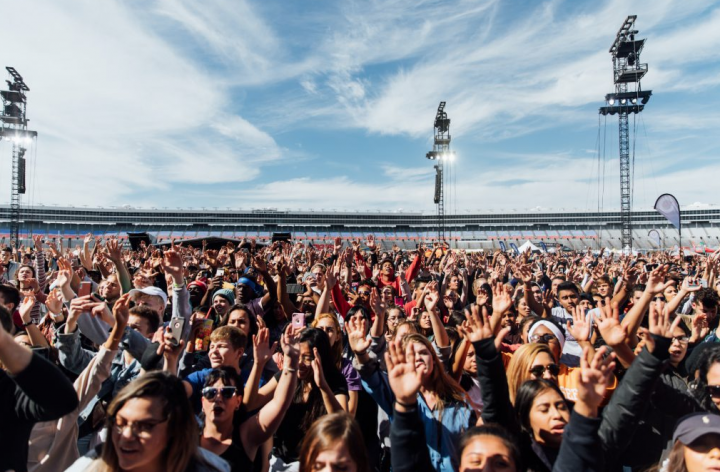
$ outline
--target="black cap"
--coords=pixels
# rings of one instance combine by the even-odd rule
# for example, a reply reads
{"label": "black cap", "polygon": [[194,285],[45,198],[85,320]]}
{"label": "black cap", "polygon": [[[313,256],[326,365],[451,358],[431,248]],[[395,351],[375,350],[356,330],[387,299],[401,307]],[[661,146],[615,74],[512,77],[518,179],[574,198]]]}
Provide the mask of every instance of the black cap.
{"label": "black cap", "polygon": [[685,416],[678,421],[673,437],[673,443],[679,440],[683,444],[688,445],[692,444],[695,440],[707,434],[720,434],[720,415],[708,413],[694,413]]}

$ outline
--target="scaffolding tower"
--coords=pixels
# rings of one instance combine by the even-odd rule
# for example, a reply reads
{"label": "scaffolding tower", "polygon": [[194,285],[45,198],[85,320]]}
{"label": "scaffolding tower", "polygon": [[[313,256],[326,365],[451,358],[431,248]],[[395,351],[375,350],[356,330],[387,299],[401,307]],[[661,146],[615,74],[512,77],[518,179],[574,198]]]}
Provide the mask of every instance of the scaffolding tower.
{"label": "scaffolding tower", "polygon": [[621,215],[621,239],[623,251],[632,252],[632,225],[631,216],[633,191],[632,184],[633,180],[630,151],[631,138],[628,118],[630,114],[639,114],[652,95],[652,91],[643,91],[641,87],[641,80],[648,71],[648,65],[640,63],[640,55],[646,40],[634,38],[639,33],[635,28],[636,15],[631,15],[623,22],[609,51],[612,55],[615,92],[605,95],[607,106],[599,108],[599,113],[603,115],[618,115],[619,121],[619,149],[620,171]]}
{"label": "scaffolding tower", "polygon": [[434,139],[433,150],[427,153],[426,157],[431,160],[436,161],[434,168],[436,172],[435,179],[435,185],[434,202],[437,207],[437,238],[439,242],[446,242],[445,214],[445,175],[443,167],[444,162],[454,160],[454,153],[450,148],[451,137],[449,132],[450,126],[450,120],[444,110],[446,103],[444,101],[439,104],[434,123]]}
{"label": "scaffolding tower", "polygon": [[11,79],[6,81],[9,90],[0,91],[3,105],[0,115],[0,140],[12,142],[11,200],[10,207],[10,239],[11,245],[18,247],[20,221],[20,196],[26,192],[26,184],[25,180],[26,168],[25,154],[33,139],[37,137],[37,132],[28,130],[27,126],[28,120],[26,114],[27,98],[25,93],[30,90],[19,73],[12,67],[6,67]]}

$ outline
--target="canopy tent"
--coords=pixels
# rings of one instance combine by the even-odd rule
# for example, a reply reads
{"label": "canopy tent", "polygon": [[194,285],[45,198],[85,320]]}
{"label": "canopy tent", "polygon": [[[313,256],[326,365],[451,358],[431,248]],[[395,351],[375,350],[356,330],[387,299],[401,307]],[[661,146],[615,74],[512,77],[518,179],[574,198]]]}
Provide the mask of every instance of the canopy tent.
{"label": "canopy tent", "polygon": [[537,252],[542,252],[542,250],[538,247],[528,240],[518,248],[521,254],[528,251],[532,253]]}

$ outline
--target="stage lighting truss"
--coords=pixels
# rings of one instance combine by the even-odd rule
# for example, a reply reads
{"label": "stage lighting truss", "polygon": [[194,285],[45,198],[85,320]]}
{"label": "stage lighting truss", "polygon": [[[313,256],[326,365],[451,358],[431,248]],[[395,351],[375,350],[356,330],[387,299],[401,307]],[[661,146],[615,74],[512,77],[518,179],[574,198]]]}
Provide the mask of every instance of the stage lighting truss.
{"label": "stage lighting truss", "polygon": [[442,160],[446,162],[449,161],[454,161],[456,157],[456,153],[453,151],[445,151],[441,152],[435,151],[431,151],[426,154],[427,159],[434,160]]}

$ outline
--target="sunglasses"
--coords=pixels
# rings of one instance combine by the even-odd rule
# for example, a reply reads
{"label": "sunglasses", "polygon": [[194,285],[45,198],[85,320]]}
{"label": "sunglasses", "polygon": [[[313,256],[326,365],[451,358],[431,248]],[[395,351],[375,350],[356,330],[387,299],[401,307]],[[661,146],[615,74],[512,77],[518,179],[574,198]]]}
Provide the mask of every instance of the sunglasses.
{"label": "sunglasses", "polygon": [[369,291],[361,290],[357,292],[359,293],[357,294],[362,295],[370,295],[371,292]]}
{"label": "sunglasses", "polygon": [[217,396],[219,392],[225,400],[230,399],[236,394],[237,388],[233,386],[228,386],[219,388],[215,387],[207,387],[203,388],[202,393],[203,397],[209,400],[214,400]]}
{"label": "sunglasses", "polygon": [[706,385],[706,390],[709,395],[713,397],[720,397],[720,385]]}
{"label": "sunglasses", "polygon": [[666,301],[665,297],[655,297],[654,296],[653,301],[658,302],[666,302]]}
{"label": "sunglasses", "polygon": [[537,378],[541,378],[546,371],[550,373],[552,376],[557,377],[560,370],[558,365],[554,364],[550,364],[546,366],[538,365],[533,367],[529,369],[530,373]]}
{"label": "sunglasses", "polygon": [[552,334],[548,334],[540,335],[535,334],[529,337],[531,342],[539,343],[543,343],[545,344],[556,341],[556,337]]}

